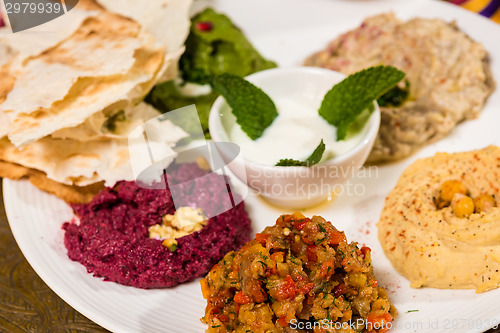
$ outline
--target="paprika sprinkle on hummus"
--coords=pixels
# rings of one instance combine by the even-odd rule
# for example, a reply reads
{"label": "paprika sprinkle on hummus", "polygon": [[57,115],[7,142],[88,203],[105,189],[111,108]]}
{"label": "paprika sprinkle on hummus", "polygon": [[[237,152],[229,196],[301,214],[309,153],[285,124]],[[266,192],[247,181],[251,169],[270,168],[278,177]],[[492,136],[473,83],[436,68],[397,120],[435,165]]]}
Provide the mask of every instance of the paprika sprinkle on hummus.
{"label": "paprika sprinkle on hummus", "polygon": [[396,186],[388,196],[378,224],[379,239],[386,254],[397,271],[410,280],[412,287],[430,287],[448,289],[476,289],[477,293],[484,292],[500,286],[500,226],[500,209],[497,202],[500,197],[500,148],[492,146],[479,150],[452,154],[440,153],[432,157],[418,160],[403,172]]}

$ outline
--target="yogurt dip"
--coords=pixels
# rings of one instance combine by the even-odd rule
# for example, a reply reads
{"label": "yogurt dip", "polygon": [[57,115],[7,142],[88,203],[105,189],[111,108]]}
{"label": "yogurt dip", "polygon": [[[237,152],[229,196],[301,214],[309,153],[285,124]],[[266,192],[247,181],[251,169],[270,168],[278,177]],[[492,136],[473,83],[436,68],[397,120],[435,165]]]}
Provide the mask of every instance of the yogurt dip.
{"label": "yogurt dip", "polygon": [[[212,106],[209,118],[209,127],[212,138],[216,143],[230,142],[235,145],[239,146],[239,150],[217,148],[222,160],[234,176],[251,189],[253,194],[259,195],[271,204],[296,210],[314,206],[326,200],[335,188],[343,184],[364,164],[376,137],[380,123],[380,111],[376,103],[369,107],[372,112],[365,111],[360,114],[355,122],[350,125],[345,141],[336,142],[336,129],[320,116],[318,111],[326,93],[336,84],[344,79],[345,75],[327,69],[308,67],[285,68],[287,67],[262,71],[247,77],[248,81],[263,90],[272,100],[277,107],[278,115],[257,140],[253,141],[243,133],[229,105],[223,97],[219,97]],[[282,159],[291,158],[303,161],[309,157],[318,146],[322,138],[325,143],[326,151],[319,166],[307,167],[290,167],[274,166]],[[234,158],[235,153],[243,158]]]}
{"label": "yogurt dip", "polygon": [[[225,121],[225,125],[230,141],[238,145],[244,158],[259,163],[267,165],[274,165],[281,159],[289,158],[303,161],[308,158],[322,139],[326,147],[322,160],[324,161],[348,152],[362,140],[362,129],[358,128],[354,133],[349,132],[345,140],[336,141],[336,129],[317,113],[323,99],[304,96],[283,97],[273,98],[279,114],[259,139],[252,140],[233,119]],[[354,124],[353,129],[364,123],[362,114],[358,122]]]}

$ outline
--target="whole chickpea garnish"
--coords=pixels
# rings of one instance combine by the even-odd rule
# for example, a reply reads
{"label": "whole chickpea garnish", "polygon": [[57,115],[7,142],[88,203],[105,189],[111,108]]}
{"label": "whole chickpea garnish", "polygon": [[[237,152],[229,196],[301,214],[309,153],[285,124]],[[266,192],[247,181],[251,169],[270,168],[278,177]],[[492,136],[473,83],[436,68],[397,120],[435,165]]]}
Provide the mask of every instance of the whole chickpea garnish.
{"label": "whole chickpea garnish", "polygon": [[435,201],[436,207],[439,209],[450,206],[451,202],[456,194],[460,194],[465,195],[468,193],[467,189],[463,183],[457,180],[450,180],[444,182],[441,187],[440,193],[438,197]]}
{"label": "whole chickpea garnish", "polygon": [[496,201],[495,199],[492,195],[482,194],[481,195],[474,199],[475,212],[478,213],[487,212],[493,208],[494,207],[496,207]]}
{"label": "whole chickpea garnish", "polygon": [[451,205],[453,212],[457,217],[462,218],[470,216],[474,211],[475,207],[474,206],[474,201],[469,196],[458,193],[456,193],[453,198]]}

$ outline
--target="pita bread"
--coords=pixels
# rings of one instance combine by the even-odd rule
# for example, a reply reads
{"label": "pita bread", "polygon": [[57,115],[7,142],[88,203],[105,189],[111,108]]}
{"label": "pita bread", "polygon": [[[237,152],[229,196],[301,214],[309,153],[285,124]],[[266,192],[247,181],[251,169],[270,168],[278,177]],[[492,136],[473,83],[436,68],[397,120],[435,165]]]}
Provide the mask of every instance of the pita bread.
{"label": "pita bread", "polygon": [[29,172],[29,168],[24,167],[16,164],[3,161],[0,160],[0,177],[5,178],[14,179],[12,180],[17,180],[28,176]]}
{"label": "pita bread", "polygon": [[[15,77],[8,71],[8,66],[4,65],[5,66],[0,66],[0,104],[4,102],[7,97],[8,93],[11,91],[14,86],[15,82]],[[7,135],[10,130],[10,125],[11,121],[9,117],[4,112],[0,112],[0,137]]]}
{"label": "pita bread", "polygon": [[104,183],[100,182],[85,186],[72,186],[61,184],[47,178],[45,174],[36,170],[30,170],[29,179],[32,184],[40,189],[52,194],[60,198],[69,203],[78,204],[90,202],[95,195],[101,190],[105,188]]}
{"label": "pita bread", "polygon": [[[21,165],[33,169],[43,171],[49,179],[68,185],[86,186],[97,182],[104,181],[106,186],[113,186],[118,180],[136,180],[132,171],[128,138],[121,139],[113,138],[83,142],[70,139],[57,139],[46,137],[27,145],[21,150],[14,146],[5,136],[0,141],[0,160]],[[165,147],[173,156],[174,154],[171,148],[178,141],[188,135],[184,131],[171,123],[165,121],[160,123],[153,129],[159,135],[149,137],[151,146],[158,146]],[[143,114],[153,114],[150,106],[141,103],[135,109],[143,110]],[[131,125],[118,125],[123,127],[123,136],[126,132],[133,130]],[[140,150],[148,149],[144,145],[136,148]],[[154,114],[160,114],[157,110]]]}
{"label": "pita bread", "polygon": [[184,43],[188,35],[190,26],[189,11],[193,1],[191,0],[150,0],[146,1],[128,0],[102,0],[102,6],[108,10],[133,19],[139,23],[145,29],[154,36],[156,40],[166,47],[166,59],[165,64],[172,67],[163,71],[165,74],[159,78],[159,82],[167,81],[173,78],[177,75],[177,66],[179,58],[184,51]]}
{"label": "pita bread", "polygon": [[155,39],[167,47],[167,52],[172,52],[176,51],[183,46],[188,34],[190,25],[189,14],[189,10],[193,0],[150,0],[146,2],[141,2],[134,0],[102,0],[102,6],[108,10],[133,19],[155,37]]}
{"label": "pita bread", "polygon": [[72,186],[61,184],[52,180],[48,179],[44,173],[37,170],[31,169],[12,163],[0,161],[0,177],[2,177],[17,180],[24,178],[28,178],[31,183],[40,189],[56,196],[69,203],[77,204],[90,202],[95,195],[101,190],[105,188],[104,184],[102,182],[82,187],[76,186]]}
{"label": "pita bread", "polygon": [[134,180],[129,164],[128,148],[123,140],[112,140],[88,142],[84,143],[72,140],[61,140],[45,138],[26,146],[23,150],[19,150],[4,137],[0,142],[0,160],[18,164],[45,172],[48,178],[63,184],[70,185],[85,186],[106,179],[106,185],[111,186],[120,180]]}
{"label": "pita bread", "polygon": [[[12,71],[16,77],[15,87],[9,92],[6,100],[0,106],[0,111],[29,114],[41,108],[48,108],[56,101],[62,100],[79,78],[102,77],[127,73],[134,64],[134,53],[147,41],[136,38],[140,32],[140,27],[137,23],[118,15],[104,12],[95,17],[88,18],[71,37],[57,45],[44,51],[38,56],[25,59],[22,68]],[[29,98],[26,97],[29,91]]]}
{"label": "pita bread", "polygon": [[16,51],[9,45],[0,42],[0,67],[7,65],[13,60],[16,55]]}
{"label": "pita bread", "polygon": [[160,112],[153,107],[146,103],[140,103],[135,107],[120,111],[110,115],[105,115],[106,111],[100,112],[95,114],[83,123],[75,127],[62,129],[51,134],[51,137],[55,139],[70,139],[80,141],[89,141],[103,139],[126,139],[132,130],[140,126],[143,122],[160,115]]}
{"label": "pita bread", "polygon": [[86,6],[80,0],[79,4],[72,10],[66,14],[59,17],[42,25],[31,28],[14,34],[8,29],[0,29],[0,44],[5,45],[12,49],[16,57],[15,63],[13,64],[13,68],[19,68],[24,60],[30,57],[37,56],[47,49],[55,46],[73,34],[87,18],[98,15],[101,9],[97,4]]}
{"label": "pita bread", "polygon": [[[106,12],[92,0],[80,0],[78,6],[70,12],[78,16],[66,32],[46,35],[37,42],[35,35],[25,32],[21,38],[0,36],[0,55],[5,55],[0,65],[0,156],[0,175],[12,178],[26,177],[38,187],[53,193],[69,202],[83,202],[96,194],[96,190],[123,180],[135,180],[131,162],[138,156],[135,152],[148,147],[141,145],[129,150],[128,136],[145,121],[158,116],[159,112],[147,104],[140,102],[160,79],[173,79],[176,74],[178,60],[183,51],[183,43],[189,31],[189,22],[187,10],[191,1],[168,0],[169,7],[168,32],[155,29],[155,35],[162,38],[160,43],[134,20]],[[187,136],[185,132],[168,121],[162,121],[155,134],[148,141],[155,150],[174,154],[172,148],[177,141]],[[144,13],[158,15],[149,3],[139,5],[134,1],[132,8],[148,7],[147,11],[142,12],[143,23],[148,21]],[[54,24],[54,30],[66,30]],[[156,4],[165,2],[154,0]]]}
{"label": "pita bread", "polygon": [[135,64],[126,75],[114,75],[109,77],[87,78],[80,78],[62,101],[55,102],[49,109],[40,109],[29,114],[18,114],[11,124],[11,129],[8,136],[12,143],[18,147],[22,147],[48,135],[60,129],[74,127],[82,123],[94,114],[106,108],[110,108],[114,103],[117,110],[132,106],[145,96],[155,83],[163,62],[164,50],[155,44],[146,48],[142,48],[135,51]]}
{"label": "pita bread", "polygon": [[[168,114],[157,117],[146,122],[139,127],[132,130],[128,136],[128,146],[132,171],[136,180],[140,177],[142,181],[149,183],[153,181],[160,181],[164,169],[173,161],[177,154],[172,148],[175,146],[178,141],[189,136],[183,129],[173,124]],[[146,174],[142,173],[147,169],[150,169]]]}

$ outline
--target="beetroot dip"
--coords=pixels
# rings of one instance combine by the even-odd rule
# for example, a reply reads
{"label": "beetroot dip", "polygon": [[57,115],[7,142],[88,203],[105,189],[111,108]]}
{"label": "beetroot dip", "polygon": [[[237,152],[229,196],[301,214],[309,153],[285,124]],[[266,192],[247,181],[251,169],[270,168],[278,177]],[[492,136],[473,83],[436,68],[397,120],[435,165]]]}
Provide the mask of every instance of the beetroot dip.
{"label": "beetroot dip", "polygon": [[170,185],[171,176],[178,185],[175,193],[185,193],[179,202],[176,195],[176,207],[187,206],[203,209],[207,216],[217,215],[208,220],[207,224],[202,230],[177,239],[179,247],[173,252],[163,245],[161,240],[148,238],[148,227],[161,223],[162,217],[167,214],[174,214],[175,208],[170,189],[143,189],[134,182],[123,181],[98,193],[89,204],[72,205],[78,219],[62,224],[65,231],[64,241],[69,258],[82,264],[95,276],[124,285],[147,289],[170,287],[192,280],[203,275],[228,252],[239,248],[250,239],[250,220],[245,210],[243,202],[219,215],[213,214],[226,208],[217,206],[223,205],[225,200],[216,200],[228,196],[229,187],[222,181],[224,176],[204,171],[194,164],[173,164],[166,170]]}

